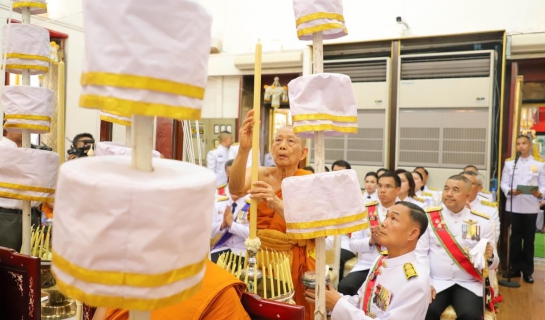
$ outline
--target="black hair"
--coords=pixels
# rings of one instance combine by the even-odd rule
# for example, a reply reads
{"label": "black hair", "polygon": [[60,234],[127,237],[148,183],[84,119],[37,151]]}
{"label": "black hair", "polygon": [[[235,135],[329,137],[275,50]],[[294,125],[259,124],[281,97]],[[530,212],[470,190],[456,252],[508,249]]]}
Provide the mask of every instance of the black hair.
{"label": "black hair", "polygon": [[429,174],[427,170],[423,167],[414,167],[416,168],[412,171],[415,172],[416,172],[417,169],[421,169],[424,170],[425,174],[428,176]]}
{"label": "black hair", "polygon": [[313,167],[311,166],[307,166],[302,169],[309,171],[313,173],[315,173],[315,171]]}
{"label": "black hair", "polygon": [[454,175],[448,178],[447,180],[461,181],[465,184],[468,189],[471,188],[471,181],[464,176],[460,174],[456,175]]}
{"label": "black hair", "polygon": [[395,187],[398,188],[401,186],[401,181],[398,175],[394,172],[390,171],[385,171],[378,179],[378,180],[389,177],[393,178],[395,182]]}
{"label": "black hair", "polygon": [[367,173],[366,172],[365,178],[369,177],[370,176],[374,177],[377,181],[378,183],[378,178],[379,178],[377,174],[378,173],[376,173],[372,171],[371,171]]}
{"label": "black hair", "polygon": [[427,216],[425,212],[422,208],[415,204],[410,202],[404,201],[398,201],[395,205],[399,204],[404,206],[408,208],[409,210],[409,215],[410,219],[418,225],[418,228],[420,232],[418,239],[425,233],[428,226],[428,220]]}
{"label": "black hair", "polygon": [[396,169],[394,172],[397,174],[404,173],[402,172],[407,172],[407,170],[403,169],[399,168],[401,169]]}
{"label": "black hair", "polygon": [[330,170],[326,165],[325,168],[325,172],[330,172]]}
{"label": "black hair", "polygon": [[474,168],[476,170],[470,170],[468,171],[473,171],[477,172],[478,170],[476,166],[474,165],[468,165],[464,167],[463,171],[464,171],[465,173],[466,169],[470,168]]}
{"label": "black hair", "polygon": [[76,147],[78,140],[85,137],[92,139],[94,144],[94,137],[89,133],[79,133],[81,134],[77,134],[72,141],[73,146]]}
{"label": "black hair", "polygon": [[347,161],[343,160],[336,160],[332,165],[332,169],[336,168],[334,167],[336,166],[345,167],[347,169],[351,169],[351,166]]}
{"label": "black hair", "polygon": [[231,160],[226,161],[224,166],[225,168],[230,167],[233,165],[234,159],[229,159]]}
{"label": "black hair", "polygon": [[377,175],[381,172],[383,171],[387,171],[389,170],[385,168],[381,168],[376,171]]}
{"label": "black hair", "polygon": [[518,140],[520,138],[524,138],[528,139],[528,140],[530,143],[531,145],[532,141],[531,138],[529,136],[522,134],[521,134],[517,136],[516,140]]}
{"label": "black hair", "polygon": [[401,171],[403,172],[399,172],[398,175],[401,174],[405,176],[409,184],[409,186],[408,197],[412,197],[411,198],[415,195],[415,183],[413,177],[411,173],[406,171]]}

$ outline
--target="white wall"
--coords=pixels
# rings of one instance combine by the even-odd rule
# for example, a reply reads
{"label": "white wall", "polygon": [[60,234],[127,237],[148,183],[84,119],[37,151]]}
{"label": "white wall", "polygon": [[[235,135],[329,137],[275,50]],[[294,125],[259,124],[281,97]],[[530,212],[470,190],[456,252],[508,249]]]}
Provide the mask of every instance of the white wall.
{"label": "white wall", "polygon": [[[68,38],[65,43],[66,83],[66,136],[71,140],[77,133],[86,132],[90,133],[98,140],[100,129],[98,112],[94,110],[79,108],[81,66],[83,57],[84,40],[83,29],[64,22],[50,22],[42,18],[31,16],[31,23],[52,30],[68,34]],[[0,5],[0,17],[1,21],[6,21],[9,16],[9,12],[8,8],[4,3],[7,1],[2,1]],[[21,21],[21,15],[14,12],[11,18]],[[77,23],[77,16],[72,16],[70,22]],[[70,147],[70,142],[65,144],[67,149]],[[71,8],[77,12],[78,6]]]}
{"label": "white wall", "polygon": [[[403,28],[395,22],[396,16],[401,16],[408,22],[411,29],[411,35],[418,36],[505,29],[509,33],[525,33],[545,31],[545,0],[481,0],[477,1],[469,0],[446,1],[428,0],[387,0],[379,1],[343,0],[345,18],[349,35],[340,39],[327,42],[347,42],[400,37]],[[219,0],[200,0],[214,16],[213,35],[222,39],[224,52],[229,53],[251,52],[259,37],[264,45],[263,51],[269,51],[282,46],[284,50],[300,48],[309,43],[300,41],[296,37],[294,13],[292,7],[292,1],[236,0],[223,1]]]}

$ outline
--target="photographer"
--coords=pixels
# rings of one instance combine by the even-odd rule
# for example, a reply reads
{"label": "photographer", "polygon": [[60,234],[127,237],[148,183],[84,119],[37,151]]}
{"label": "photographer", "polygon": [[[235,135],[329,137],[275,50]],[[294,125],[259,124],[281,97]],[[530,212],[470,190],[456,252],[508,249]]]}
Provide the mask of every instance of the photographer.
{"label": "photographer", "polygon": [[81,133],[76,135],[72,141],[71,149],[68,152],[68,161],[73,159],[87,156],[87,153],[90,149],[92,145],[94,149],[95,140],[92,135],[88,133]]}

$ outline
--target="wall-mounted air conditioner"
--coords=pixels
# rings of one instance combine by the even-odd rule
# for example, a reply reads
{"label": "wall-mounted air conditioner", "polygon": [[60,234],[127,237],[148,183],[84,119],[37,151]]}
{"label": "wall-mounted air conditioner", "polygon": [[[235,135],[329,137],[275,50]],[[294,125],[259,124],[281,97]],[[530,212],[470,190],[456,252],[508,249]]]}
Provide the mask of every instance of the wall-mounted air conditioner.
{"label": "wall-mounted air conditioner", "polygon": [[461,52],[433,54],[404,55],[400,57],[399,71],[396,162],[396,167],[404,167],[412,169],[416,166],[425,166],[430,172],[430,184],[441,189],[449,176],[459,173],[464,166],[471,164],[477,166],[482,174],[488,179],[492,149],[492,116],[494,84],[494,68],[496,57],[494,51]]}
{"label": "wall-mounted air conditioner", "polygon": [[216,37],[212,37],[211,42],[211,46],[210,53],[215,54],[220,53],[222,48],[222,41],[220,38]]}
{"label": "wall-mounted air conditioner", "polygon": [[545,31],[540,33],[535,33],[519,34],[509,35],[507,39],[507,59],[513,60],[518,59],[522,59],[541,58],[545,57]]}

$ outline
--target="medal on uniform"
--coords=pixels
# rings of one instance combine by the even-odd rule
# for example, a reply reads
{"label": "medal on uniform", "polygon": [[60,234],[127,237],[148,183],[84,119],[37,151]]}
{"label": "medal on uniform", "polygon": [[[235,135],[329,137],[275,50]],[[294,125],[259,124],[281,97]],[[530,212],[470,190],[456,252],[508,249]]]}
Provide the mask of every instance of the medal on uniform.
{"label": "medal on uniform", "polygon": [[536,174],[534,173],[538,173],[538,167],[535,165],[531,165],[530,168],[531,173]]}
{"label": "medal on uniform", "polygon": [[391,301],[393,295],[390,291],[380,284],[378,284],[375,291],[375,295],[373,299],[373,303],[380,309],[385,312],[388,308]]}
{"label": "medal on uniform", "polygon": [[478,222],[471,220],[473,219],[470,219],[466,221],[465,220],[463,225],[462,226],[462,238],[465,239],[470,238],[468,239],[480,241],[480,226],[476,223]]}

